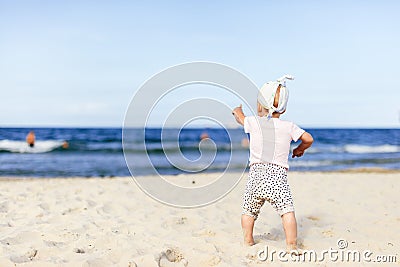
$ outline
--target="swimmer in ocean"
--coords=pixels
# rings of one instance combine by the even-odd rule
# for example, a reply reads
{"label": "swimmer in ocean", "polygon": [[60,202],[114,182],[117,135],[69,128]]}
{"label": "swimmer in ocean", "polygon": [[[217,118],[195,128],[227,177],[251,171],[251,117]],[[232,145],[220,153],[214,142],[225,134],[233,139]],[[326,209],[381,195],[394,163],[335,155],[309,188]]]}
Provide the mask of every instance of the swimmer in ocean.
{"label": "swimmer in ocean", "polygon": [[30,147],[34,147],[35,140],[35,136],[34,131],[30,131],[26,137],[26,141],[27,143]]}

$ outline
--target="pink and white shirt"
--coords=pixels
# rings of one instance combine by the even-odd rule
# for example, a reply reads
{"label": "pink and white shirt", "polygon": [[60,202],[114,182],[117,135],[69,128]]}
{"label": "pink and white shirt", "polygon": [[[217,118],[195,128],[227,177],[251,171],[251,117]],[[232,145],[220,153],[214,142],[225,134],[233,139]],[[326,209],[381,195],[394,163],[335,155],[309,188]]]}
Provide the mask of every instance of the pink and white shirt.
{"label": "pink and white shirt", "polygon": [[250,134],[250,165],[256,163],[273,163],[289,169],[288,158],[290,150],[290,143],[293,141],[297,141],[305,131],[292,122],[288,121],[283,121],[278,118],[273,118],[250,116],[244,118],[244,132]]}

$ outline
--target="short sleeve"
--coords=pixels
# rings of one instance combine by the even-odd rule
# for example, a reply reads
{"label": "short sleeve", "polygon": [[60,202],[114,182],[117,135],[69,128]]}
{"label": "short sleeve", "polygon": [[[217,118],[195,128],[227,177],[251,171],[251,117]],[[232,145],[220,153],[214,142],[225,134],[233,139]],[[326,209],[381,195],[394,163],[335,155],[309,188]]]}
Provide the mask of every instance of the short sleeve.
{"label": "short sleeve", "polygon": [[254,128],[255,122],[256,124],[256,120],[254,116],[246,116],[244,119],[244,132],[246,133],[250,133]]}
{"label": "short sleeve", "polygon": [[302,129],[295,124],[293,123],[292,125],[290,134],[293,141],[296,142],[297,142],[299,138],[303,135],[304,132],[305,134],[305,130]]}

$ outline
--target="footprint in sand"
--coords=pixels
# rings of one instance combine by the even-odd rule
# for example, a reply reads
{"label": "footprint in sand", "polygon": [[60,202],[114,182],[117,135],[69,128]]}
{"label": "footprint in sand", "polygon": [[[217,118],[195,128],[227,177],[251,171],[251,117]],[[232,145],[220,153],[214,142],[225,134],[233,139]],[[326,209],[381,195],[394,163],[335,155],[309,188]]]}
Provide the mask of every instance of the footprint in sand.
{"label": "footprint in sand", "polygon": [[179,218],[176,222],[176,224],[185,224],[187,221],[188,220],[187,217],[183,217]]}
{"label": "footprint in sand", "polygon": [[173,225],[178,225],[187,226],[188,218],[186,217],[180,217],[176,218],[173,218],[163,222],[161,226],[166,229],[172,228],[176,227]]}
{"label": "footprint in sand", "polygon": [[312,221],[318,221],[321,219],[318,217],[314,216],[310,215],[312,216],[307,216],[306,218]]}
{"label": "footprint in sand", "polygon": [[16,245],[20,244],[29,243],[33,241],[31,240],[39,240],[43,237],[42,236],[39,232],[32,232],[24,231],[26,232],[22,232],[13,237],[8,237],[4,239],[0,240],[0,243],[4,245]]}
{"label": "footprint in sand", "polygon": [[202,230],[195,232],[192,233],[192,236],[195,237],[202,237],[200,236],[212,237],[216,235],[216,233],[211,230],[207,229],[202,229]]}
{"label": "footprint in sand", "polygon": [[89,207],[93,207],[97,206],[97,203],[94,201],[90,200],[86,200],[87,204]]}
{"label": "footprint in sand", "polygon": [[35,249],[31,249],[28,251],[23,255],[15,255],[10,257],[10,260],[14,263],[23,263],[32,261],[37,254],[38,251]]}
{"label": "footprint in sand", "polygon": [[97,208],[97,211],[101,213],[116,215],[125,215],[127,210],[126,209],[126,208],[120,205],[115,205],[115,203],[110,202],[106,202],[103,206]]}
{"label": "footprint in sand", "polygon": [[82,248],[75,248],[73,251],[76,253],[80,254],[84,254],[85,252],[86,251]]}
{"label": "footprint in sand", "polygon": [[0,213],[7,213],[8,211],[8,206],[9,206],[7,201],[3,201],[5,202],[0,203]]}
{"label": "footprint in sand", "polygon": [[56,248],[64,247],[66,244],[67,243],[54,241],[48,240],[43,240],[44,244],[48,246],[49,247],[58,247]]}
{"label": "footprint in sand", "polygon": [[169,248],[164,251],[160,253],[158,260],[158,266],[161,267],[177,266],[181,266],[185,267],[188,265],[188,261],[184,258],[183,254],[177,249],[179,248]]}
{"label": "footprint in sand", "polygon": [[330,229],[322,231],[323,236],[327,237],[331,237],[335,235],[334,234],[333,230]]}
{"label": "footprint in sand", "polygon": [[40,205],[39,203],[39,207],[45,211],[49,211],[50,209],[50,208],[49,204],[45,203],[41,203]]}
{"label": "footprint in sand", "polygon": [[285,239],[285,237],[283,231],[276,228],[274,228],[270,230],[270,232],[258,235],[255,235],[254,238],[258,240],[256,241],[266,240],[266,241],[270,240],[277,241]]}

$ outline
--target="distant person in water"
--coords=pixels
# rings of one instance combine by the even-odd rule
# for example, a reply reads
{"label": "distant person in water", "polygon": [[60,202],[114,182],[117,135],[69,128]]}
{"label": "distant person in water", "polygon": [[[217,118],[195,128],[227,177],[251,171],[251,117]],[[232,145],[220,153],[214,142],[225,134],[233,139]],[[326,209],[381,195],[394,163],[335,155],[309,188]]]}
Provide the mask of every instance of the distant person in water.
{"label": "distant person in water", "polygon": [[209,138],[209,136],[207,132],[203,132],[200,136],[200,140],[203,140]]}
{"label": "distant person in water", "polygon": [[26,137],[26,141],[27,143],[30,147],[34,147],[35,140],[35,136],[34,131],[30,131]]}
{"label": "distant person in water", "polygon": [[69,147],[69,143],[66,141],[64,141],[62,145],[63,150],[64,149],[68,149]]}

